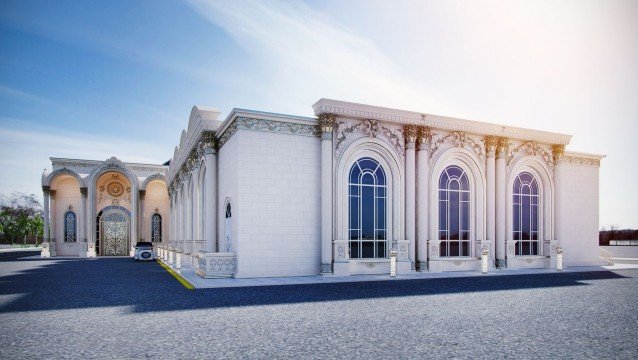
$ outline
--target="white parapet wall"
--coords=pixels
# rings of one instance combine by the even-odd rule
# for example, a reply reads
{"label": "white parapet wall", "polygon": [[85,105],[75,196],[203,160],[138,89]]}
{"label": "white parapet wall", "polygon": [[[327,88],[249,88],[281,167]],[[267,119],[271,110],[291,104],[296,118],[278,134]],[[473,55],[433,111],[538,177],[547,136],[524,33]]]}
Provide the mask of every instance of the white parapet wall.
{"label": "white parapet wall", "polygon": [[235,253],[221,253],[201,251],[197,254],[198,261],[195,269],[196,274],[204,278],[225,278],[232,277],[235,275],[237,268],[237,261]]}

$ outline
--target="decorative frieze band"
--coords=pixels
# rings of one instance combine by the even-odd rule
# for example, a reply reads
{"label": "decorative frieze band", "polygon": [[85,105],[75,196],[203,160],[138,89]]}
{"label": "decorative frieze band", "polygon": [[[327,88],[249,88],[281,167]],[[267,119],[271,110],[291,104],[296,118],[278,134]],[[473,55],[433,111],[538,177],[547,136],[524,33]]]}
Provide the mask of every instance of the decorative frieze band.
{"label": "decorative frieze band", "polygon": [[562,159],[562,163],[565,164],[584,166],[600,167],[600,160],[598,159],[587,158],[575,156],[565,155]]}
{"label": "decorative frieze band", "polygon": [[309,136],[318,136],[320,131],[316,125],[285,122],[263,119],[243,117],[238,116],[234,120],[225,130],[218,139],[218,147],[221,148],[238,129],[246,129],[258,131],[272,132],[296,135]]}
{"label": "decorative frieze band", "polygon": [[387,127],[374,120],[352,121],[337,121],[336,126],[336,132],[335,155],[338,156],[343,150],[343,146],[346,139],[354,132],[358,132],[370,138],[376,138],[381,135],[396,149],[399,155],[403,156],[405,151],[404,130],[400,129],[395,129]]}

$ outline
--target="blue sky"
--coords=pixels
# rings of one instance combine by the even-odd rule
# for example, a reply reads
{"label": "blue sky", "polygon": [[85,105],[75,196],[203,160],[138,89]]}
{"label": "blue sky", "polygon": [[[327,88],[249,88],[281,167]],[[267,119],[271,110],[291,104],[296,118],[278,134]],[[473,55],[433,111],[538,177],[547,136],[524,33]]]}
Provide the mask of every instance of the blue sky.
{"label": "blue sky", "polygon": [[273,1],[4,1],[0,2],[0,169],[0,194],[18,191],[38,193],[41,170],[50,166],[48,156],[105,159],[114,155],[125,161],[160,163],[170,158],[193,105],[213,106],[225,115],[234,107],[312,116],[311,104],[324,97],[572,134],[570,150],[606,154],[601,167],[601,226],[638,227],[638,163],[633,146],[638,124],[638,1],[337,1],[299,2]]}

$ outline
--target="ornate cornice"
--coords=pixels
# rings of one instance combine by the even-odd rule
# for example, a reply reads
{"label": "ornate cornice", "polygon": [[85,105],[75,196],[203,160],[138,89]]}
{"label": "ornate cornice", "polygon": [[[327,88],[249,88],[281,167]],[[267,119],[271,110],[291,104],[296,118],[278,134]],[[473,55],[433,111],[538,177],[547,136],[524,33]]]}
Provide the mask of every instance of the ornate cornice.
{"label": "ornate cornice", "polygon": [[448,132],[464,132],[469,134],[502,136],[525,141],[535,141],[541,143],[547,143],[568,144],[571,136],[563,134],[500,125],[496,124],[462,119],[408,111],[328,99],[321,99],[312,106],[316,114],[325,113],[332,113],[338,116],[353,119],[370,119],[404,125],[410,124],[428,126],[435,130],[442,130]]}
{"label": "ornate cornice", "polygon": [[237,116],[227,128],[223,132],[219,138],[218,143],[218,147],[221,148],[232,136],[239,129],[279,133],[294,135],[309,136],[318,136],[320,133],[318,127],[312,124],[305,124],[279,121],[255,118]]}
{"label": "ornate cornice", "polygon": [[565,155],[562,159],[564,164],[576,165],[581,166],[585,166],[600,167],[600,161],[599,159],[595,159],[576,156],[569,155]]}

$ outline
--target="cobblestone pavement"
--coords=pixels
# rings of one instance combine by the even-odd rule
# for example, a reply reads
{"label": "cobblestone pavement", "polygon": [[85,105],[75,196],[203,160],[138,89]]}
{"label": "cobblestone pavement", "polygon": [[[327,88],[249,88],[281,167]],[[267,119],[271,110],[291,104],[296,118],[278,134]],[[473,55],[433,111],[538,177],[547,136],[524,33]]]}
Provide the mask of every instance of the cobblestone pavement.
{"label": "cobblestone pavement", "polygon": [[632,270],[395,281],[187,290],[156,263],[136,263],[130,259],[64,260],[16,260],[22,254],[0,258],[0,358],[318,358],[577,358],[638,358],[638,270]]}

